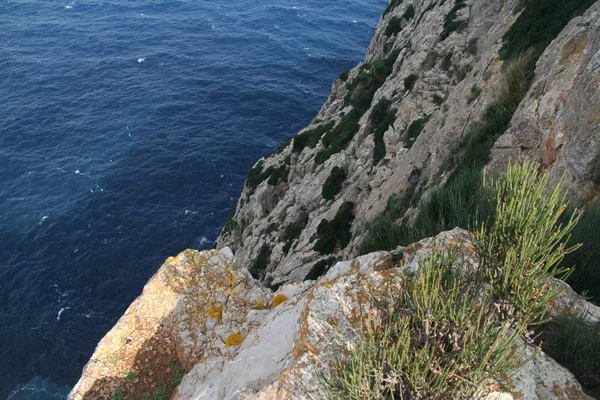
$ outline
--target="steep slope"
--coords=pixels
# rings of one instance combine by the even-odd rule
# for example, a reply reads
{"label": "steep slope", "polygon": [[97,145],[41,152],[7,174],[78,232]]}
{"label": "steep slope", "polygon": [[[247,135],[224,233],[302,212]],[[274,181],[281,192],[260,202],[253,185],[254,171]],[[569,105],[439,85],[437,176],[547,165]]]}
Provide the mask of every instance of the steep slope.
{"label": "steep slope", "polygon": [[[414,208],[428,191],[444,183],[451,173],[464,162],[463,150],[465,139],[477,132],[485,131],[485,120],[496,112],[493,129],[500,130],[480,137],[484,163],[495,139],[506,129],[514,111],[505,112],[501,99],[507,65],[517,63],[506,54],[504,35],[527,26],[527,9],[519,13],[526,1],[507,0],[469,1],[424,0],[420,1],[392,1],[384,13],[367,52],[366,61],[334,82],[331,95],[313,122],[278,153],[257,163],[251,171],[236,209],[216,244],[217,248],[230,245],[242,265],[250,265],[254,276],[272,285],[301,279],[327,269],[337,258],[355,254],[365,223],[380,215],[389,204],[395,206],[397,215],[409,217]],[[567,14],[556,16],[546,9],[544,17],[557,19],[546,37],[534,38],[533,45],[540,47],[528,53],[522,49],[517,60],[529,54],[531,65],[573,15],[581,14],[593,2],[579,1]],[[596,5],[587,13],[586,22],[573,21],[572,25],[587,24],[590,45],[581,49],[592,50],[598,38]],[[595,172],[580,172],[579,186],[587,188],[586,197],[591,198],[598,192]],[[598,72],[596,67],[589,72],[582,67],[571,71],[583,82]],[[564,101],[544,117],[548,120],[559,119],[568,101]],[[586,146],[588,165],[597,165],[598,147]],[[536,75],[538,81],[548,79],[548,62],[540,65]],[[566,28],[561,40],[567,42],[582,29]],[[524,105],[515,116],[516,122],[530,111]],[[527,91],[530,76],[517,77]],[[564,164],[556,163],[556,175],[564,171]],[[570,147],[578,155],[583,149],[574,145]],[[522,97],[505,108],[516,108]],[[554,48],[542,60],[552,59]],[[520,145],[518,136],[511,146]],[[585,101],[593,101],[594,95],[590,94]],[[594,64],[588,55],[589,66]]]}

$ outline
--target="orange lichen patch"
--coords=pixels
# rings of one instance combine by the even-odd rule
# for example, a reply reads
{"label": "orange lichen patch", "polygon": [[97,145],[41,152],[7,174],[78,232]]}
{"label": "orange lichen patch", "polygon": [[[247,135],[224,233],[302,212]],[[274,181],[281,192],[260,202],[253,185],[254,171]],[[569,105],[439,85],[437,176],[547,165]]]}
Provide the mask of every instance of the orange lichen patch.
{"label": "orange lichen patch", "polygon": [[367,292],[361,291],[357,293],[356,297],[359,304],[367,304],[370,300],[370,296]]}
{"label": "orange lichen patch", "polygon": [[265,308],[265,307],[264,303],[260,300],[258,300],[255,304],[255,308],[259,310],[261,310]]}
{"label": "orange lichen patch", "polygon": [[237,278],[233,273],[229,272],[228,282],[231,287],[237,283]]}
{"label": "orange lichen patch", "polygon": [[333,316],[328,316],[326,320],[327,320],[327,323],[331,326],[338,326],[339,322],[338,318],[337,318]]}
{"label": "orange lichen patch", "polygon": [[243,343],[244,339],[240,333],[232,333],[224,340],[225,346],[226,347],[238,346]]}
{"label": "orange lichen patch", "polygon": [[219,304],[208,311],[206,314],[209,318],[215,319],[219,321],[223,320],[222,319],[222,305]]}
{"label": "orange lichen patch", "polygon": [[285,295],[280,293],[275,296],[273,300],[272,308],[275,308],[288,300],[288,297]]}

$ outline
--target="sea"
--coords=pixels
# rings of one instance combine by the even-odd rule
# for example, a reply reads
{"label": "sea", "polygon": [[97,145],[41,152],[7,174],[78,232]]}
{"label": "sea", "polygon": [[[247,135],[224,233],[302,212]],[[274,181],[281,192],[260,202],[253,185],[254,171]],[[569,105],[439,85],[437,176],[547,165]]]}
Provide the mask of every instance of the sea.
{"label": "sea", "polygon": [[326,100],[335,77],[361,60],[387,0],[0,0],[0,400],[64,400],[102,336],[110,329],[166,258],[188,248],[209,249],[236,203],[249,167],[309,123]]}

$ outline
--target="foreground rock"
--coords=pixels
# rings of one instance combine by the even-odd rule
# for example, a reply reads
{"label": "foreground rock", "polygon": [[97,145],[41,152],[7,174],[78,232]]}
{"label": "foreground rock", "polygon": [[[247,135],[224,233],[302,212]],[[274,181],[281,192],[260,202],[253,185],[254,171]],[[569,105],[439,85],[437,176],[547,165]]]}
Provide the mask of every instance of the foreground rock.
{"label": "foreground rock", "polygon": [[[468,232],[456,229],[404,248],[404,258],[398,262],[391,252],[378,252],[335,264],[320,280],[284,285],[275,293],[260,286],[245,269],[236,269],[229,250],[200,252],[188,250],[168,260],[146,286],[143,293],[98,346],[69,399],[108,399],[115,391],[122,390],[125,399],[142,399],[144,394],[170,385],[174,363],[180,363],[188,372],[170,398],[183,400],[254,399],[309,399],[324,396],[319,377],[327,373],[331,359],[350,350],[357,342],[362,324],[374,311],[373,298],[390,298],[403,289],[406,272],[418,270],[420,261],[435,249],[452,249],[474,266],[478,264]],[[588,399],[573,376],[566,370],[544,354],[538,354],[524,369],[508,380],[501,391],[498,385],[489,388],[494,391],[486,400],[519,398],[530,399]],[[592,314],[598,312],[576,297],[556,303],[564,305],[575,300]],[[129,371],[135,371],[135,379],[126,378]]]}

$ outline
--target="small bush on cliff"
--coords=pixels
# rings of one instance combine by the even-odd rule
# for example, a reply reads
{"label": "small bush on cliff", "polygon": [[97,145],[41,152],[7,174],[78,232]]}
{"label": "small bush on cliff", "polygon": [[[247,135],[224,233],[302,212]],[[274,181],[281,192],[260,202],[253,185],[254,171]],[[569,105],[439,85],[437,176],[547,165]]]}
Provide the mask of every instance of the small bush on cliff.
{"label": "small bush on cliff", "polygon": [[323,219],[317,229],[317,241],[314,246],[314,250],[322,254],[332,254],[337,248],[344,249],[349,243],[352,236],[351,227],[355,217],[354,212],[354,203],[346,200],[339,208],[334,218],[330,221]]}
{"label": "small bush on cliff", "polygon": [[460,31],[467,25],[466,21],[457,21],[459,11],[463,8],[467,7],[465,0],[456,0],[455,5],[447,15],[445,19],[442,32],[440,36],[441,39],[444,40],[450,36],[450,34],[456,31]]}
{"label": "small bush on cliff", "polygon": [[315,164],[323,164],[330,156],[343,150],[350,142],[360,127],[359,121],[363,113],[358,109],[352,109],[349,113],[345,115],[335,128],[330,131],[323,137],[322,142],[325,148],[319,151],[315,157]]}
{"label": "small bush on cliff", "polygon": [[415,84],[419,78],[419,76],[413,73],[409,74],[404,80],[404,84],[405,90],[409,91],[413,89]]}
{"label": "small bush on cliff", "polygon": [[341,167],[334,166],[331,171],[330,175],[326,180],[322,187],[322,195],[324,199],[329,200],[333,200],[335,197],[341,190],[343,183],[346,179],[347,174],[345,169]]}
{"label": "small bush on cliff", "polygon": [[319,142],[324,134],[331,130],[333,126],[333,121],[328,123],[319,125],[312,129],[306,131],[296,136],[293,140],[293,144],[292,151],[295,153],[301,153],[304,148],[307,147],[314,148]]}
{"label": "small bush on cliff", "polygon": [[297,220],[287,226],[282,234],[281,239],[285,244],[283,248],[284,253],[287,255],[294,241],[299,237],[301,233],[305,228],[308,222],[309,217],[307,213],[301,213]]}
{"label": "small bush on cliff", "polygon": [[403,19],[407,20],[407,21],[412,19],[415,15],[415,9],[414,5],[410,4],[406,9],[402,16]]}
{"label": "small bush on cliff", "polygon": [[337,358],[331,371],[331,380],[322,382],[333,395],[350,399],[371,399],[408,398],[431,399],[469,398],[489,379],[500,379],[519,367],[521,356],[515,345],[518,338],[525,335],[529,328],[543,320],[547,305],[558,293],[550,281],[564,272],[559,266],[560,260],[573,248],[568,248],[566,242],[577,220],[577,214],[570,214],[565,225],[558,223],[566,207],[560,186],[549,190],[547,178],[540,176],[534,163],[521,166],[509,166],[505,174],[488,185],[493,194],[495,217],[493,222],[482,222],[476,236],[475,250],[479,257],[479,265],[475,269],[452,253],[434,251],[429,259],[421,260],[419,269],[391,305],[381,303],[375,316],[366,323],[359,342],[349,357]]}
{"label": "small bush on cliff", "polygon": [[411,123],[407,129],[406,138],[406,148],[410,149],[422,131],[429,120],[429,115],[424,117],[416,120]]}
{"label": "small bush on cliff", "polygon": [[329,258],[321,260],[315,263],[309,272],[304,279],[304,281],[311,280],[316,280],[327,272],[331,267],[334,264],[339,260],[335,257],[329,257]]}
{"label": "small bush on cliff", "polygon": [[265,275],[265,271],[269,265],[271,253],[272,249],[267,245],[263,245],[260,250],[257,256],[249,269],[250,273],[254,279],[260,280],[264,279]]}
{"label": "small bush on cliff", "polygon": [[402,31],[402,19],[398,17],[392,17],[388,23],[385,30],[385,34],[388,38]]}
{"label": "small bush on cliff", "polygon": [[374,137],[373,164],[376,165],[386,156],[386,150],[384,140],[384,135],[390,126],[394,123],[396,114],[396,109],[391,108],[391,102],[383,98],[375,105],[371,114],[371,123],[373,127]]}

